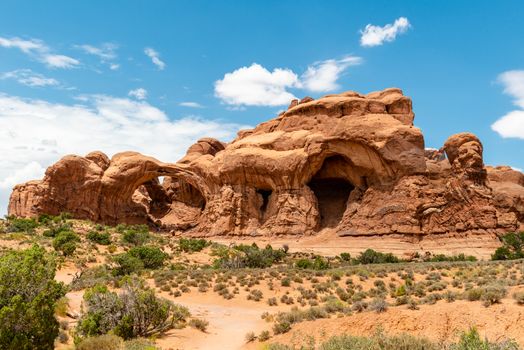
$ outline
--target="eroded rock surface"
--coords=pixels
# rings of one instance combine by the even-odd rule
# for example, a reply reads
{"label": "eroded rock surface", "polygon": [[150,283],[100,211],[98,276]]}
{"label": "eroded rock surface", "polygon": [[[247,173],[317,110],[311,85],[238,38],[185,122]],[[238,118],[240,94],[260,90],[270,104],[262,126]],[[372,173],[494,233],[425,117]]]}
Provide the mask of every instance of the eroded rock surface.
{"label": "eroded rock surface", "polygon": [[484,167],[482,142],[473,134],[463,133],[451,136],[440,150],[425,150],[423,135],[413,124],[414,117],[411,100],[398,89],[388,89],[365,95],[351,91],[314,100],[310,98],[292,101],[287,111],[251,130],[240,131],[236,139],[228,144],[209,138],[201,139],[190,147],[185,157],[176,163],[167,163],[133,152],[120,153],[110,159],[101,152],[93,152],[86,156],[66,156],[47,170],[44,179],[15,186],[10,200],[9,214],[23,216],[69,212],[76,217],[109,224],[153,222],[166,228],[201,235],[237,235],[241,236],[310,235],[327,228],[337,231],[340,236],[405,235],[413,239],[435,234],[484,235],[492,237],[524,226],[524,175],[507,167]]}

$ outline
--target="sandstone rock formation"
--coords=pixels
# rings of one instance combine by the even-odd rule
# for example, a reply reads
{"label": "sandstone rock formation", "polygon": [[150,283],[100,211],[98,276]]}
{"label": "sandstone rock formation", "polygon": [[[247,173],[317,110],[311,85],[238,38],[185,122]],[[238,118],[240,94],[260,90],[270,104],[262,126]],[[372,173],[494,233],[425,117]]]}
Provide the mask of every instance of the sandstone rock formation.
{"label": "sandstone rock formation", "polygon": [[93,152],[84,157],[69,155],[47,169],[44,180],[28,182],[15,187],[10,199],[9,214],[21,216],[33,216],[43,213],[56,214],[68,211],[76,217],[109,224],[126,223],[154,223],[167,229],[198,235],[236,235],[243,236],[310,235],[329,227],[341,236],[401,235],[415,239],[429,235],[486,235],[491,237],[524,227],[524,174],[507,167],[484,167],[482,156],[483,150],[480,140],[471,133],[463,133],[451,136],[440,150],[425,150],[423,135],[413,124],[414,117],[411,100],[398,89],[392,88],[364,95],[354,92],[331,95],[315,100],[308,98],[292,101],[287,111],[251,130],[240,131],[236,139],[228,144],[209,138],[201,139],[189,148],[185,157],[176,163],[167,163],[133,152],[120,153],[109,159],[102,152]]}

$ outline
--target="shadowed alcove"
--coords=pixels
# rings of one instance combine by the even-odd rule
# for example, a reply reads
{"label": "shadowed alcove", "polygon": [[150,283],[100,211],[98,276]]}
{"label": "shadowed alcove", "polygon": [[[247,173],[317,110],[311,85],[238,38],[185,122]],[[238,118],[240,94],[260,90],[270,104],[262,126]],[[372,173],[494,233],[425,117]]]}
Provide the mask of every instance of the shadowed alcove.
{"label": "shadowed alcove", "polygon": [[355,186],[350,180],[350,172],[354,170],[349,161],[340,155],[335,155],[325,159],[321,167],[307,184],[316,196],[320,218],[320,228],[335,227],[339,224],[347,207],[349,197]]}

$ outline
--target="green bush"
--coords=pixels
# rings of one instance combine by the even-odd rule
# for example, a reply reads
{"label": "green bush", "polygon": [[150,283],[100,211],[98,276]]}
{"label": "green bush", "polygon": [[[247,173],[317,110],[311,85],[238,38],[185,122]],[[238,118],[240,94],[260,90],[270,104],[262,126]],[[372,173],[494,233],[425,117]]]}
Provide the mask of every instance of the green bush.
{"label": "green bush", "polygon": [[216,248],[213,250],[213,254],[219,256],[213,263],[214,268],[266,268],[271,266],[275,263],[280,262],[287,255],[283,249],[274,249],[268,244],[264,249],[260,249],[256,244],[246,245],[241,244],[233,247],[232,249],[224,247]]}
{"label": "green bush", "polygon": [[202,250],[211,244],[210,242],[204,239],[184,238],[180,238],[178,244],[179,242],[179,247],[181,251],[193,253],[194,252],[198,252]]}
{"label": "green bush", "polygon": [[11,216],[6,217],[6,231],[9,233],[15,232],[32,234],[39,225],[35,219],[31,218],[19,218]]}
{"label": "green bush", "polygon": [[122,242],[136,246],[143,245],[149,241],[151,237],[150,238],[149,228],[145,225],[134,225],[130,226],[122,225],[118,225],[116,230],[122,234]]}
{"label": "green bush", "polygon": [[86,237],[87,237],[87,239],[95,243],[103,245],[107,245],[111,244],[111,237],[110,233],[106,231],[102,232],[96,231],[93,230],[88,233]]}
{"label": "green bush", "polygon": [[53,240],[53,248],[57,251],[61,251],[64,256],[68,256],[73,254],[77,247],[75,243],[80,242],[80,238],[77,234],[72,231],[61,231]]}
{"label": "green bush", "polygon": [[55,339],[59,333],[59,326],[54,314],[57,301],[66,294],[62,284],[54,280],[56,265],[53,259],[40,247],[35,245],[31,248],[23,251],[11,251],[0,257],[0,348],[8,350],[53,349]]}
{"label": "green bush", "polygon": [[298,268],[303,269],[324,270],[329,268],[330,266],[329,261],[326,260],[326,259],[319,256],[314,256],[316,257],[312,260],[308,259],[300,259],[295,262],[295,266]]}
{"label": "green bush", "polygon": [[49,228],[43,232],[43,236],[48,237],[54,238],[55,237],[60,233],[66,231],[71,231],[73,226],[69,223],[65,222],[66,223],[62,222],[55,223],[54,221],[50,221],[46,226]]}
{"label": "green bush", "polygon": [[351,255],[348,253],[344,252],[340,254],[340,258],[342,261],[349,262],[351,259]]}
{"label": "green bush", "polygon": [[140,282],[134,281],[127,281],[124,285],[120,294],[110,291],[104,286],[97,286],[85,291],[84,300],[85,312],[79,320],[76,331],[78,339],[105,334],[111,332],[125,339],[140,337],[147,337],[164,332],[177,326],[184,325],[186,320],[190,315],[188,310],[167,300],[156,297],[155,292]]}
{"label": "green bush", "polygon": [[397,263],[401,261],[397,257],[390,253],[384,253],[378,252],[372,249],[368,249],[363,252],[361,252],[356,261],[361,264],[368,264],[391,263]]}
{"label": "green bush", "polygon": [[492,260],[510,260],[524,258],[524,252],[521,250],[524,246],[524,231],[519,233],[509,233],[505,235],[501,238],[502,246],[496,249],[496,250],[492,256]]}
{"label": "green bush", "polygon": [[497,343],[492,343],[485,339],[481,339],[481,338],[476,328],[472,327],[474,328],[470,328],[468,332],[464,332],[461,334],[459,342],[455,344],[450,347],[451,350],[517,350],[521,348],[515,342],[510,340]]}
{"label": "green bush", "polygon": [[159,248],[151,246],[137,246],[139,247],[134,247],[130,249],[127,253],[129,255],[139,259],[142,261],[144,268],[153,269],[163,266],[164,262],[169,256]]}
{"label": "green bush", "polygon": [[150,269],[154,269],[163,266],[164,262],[169,256],[159,248],[150,246],[138,246],[130,249],[128,252],[119,254],[113,257],[113,260],[117,265],[113,271],[114,274],[120,276],[127,275],[138,272],[145,268]]}
{"label": "green bush", "polygon": [[113,274],[117,276],[121,276],[128,275],[141,271],[144,267],[142,260],[137,257],[131,255],[127,253],[123,253],[117,255],[113,257],[113,262],[116,263],[116,267],[113,270]]}
{"label": "green bush", "polygon": [[472,262],[477,261],[477,258],[473,256],[466,256],[465,254],[461,253],[462,254],[448,256],[443,254],[439,254],[432,256],[429,260],[429,261],[434,262],[444,262],[449,261],[453,262],[464,261],[470,261]]}

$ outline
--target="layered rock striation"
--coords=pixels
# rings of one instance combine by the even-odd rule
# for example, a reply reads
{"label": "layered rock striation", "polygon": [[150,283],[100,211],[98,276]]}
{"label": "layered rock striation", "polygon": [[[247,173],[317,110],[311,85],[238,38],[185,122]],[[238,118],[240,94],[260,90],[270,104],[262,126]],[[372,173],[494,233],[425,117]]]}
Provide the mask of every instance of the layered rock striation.
{"label": "layered rock striation", "polygon": [[524,227],[524,174],[507,167],[485,167],[482,158],[483,146],[474,134],[464,133],[451,136],[440,150],[425,150],[423,134],[413,124],[414,117],[411,100],[398,89],[392,88],[364,95],[351,91],[314,100],[310,98],[292,101],[287,111],[253,129],[240,131],[236,139],[228,144],[209,138],[201,139],[189,148],[185,157],[175,163],[167,163],[133,152],[118,153],[110,159],[101,152],[93,152],[84,157],[69,155],[48,168],[43,179],[15,186],[10,199],[9,214],[20,216],[35,216],[42,213],[53,214],[68,212],[79,218],[110,224],[125,223],[154,223],[167,229],[205,236],[228,235],[248,236],[311,235],[327,228],[334,230],[341,236],[402,235],[413,237],[441,234],[497,235]]}

